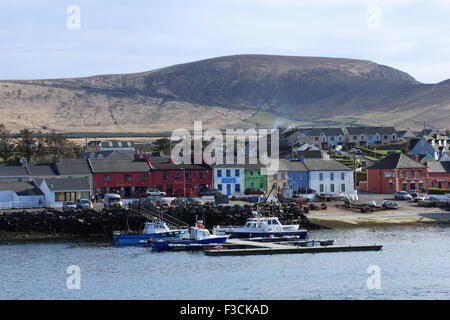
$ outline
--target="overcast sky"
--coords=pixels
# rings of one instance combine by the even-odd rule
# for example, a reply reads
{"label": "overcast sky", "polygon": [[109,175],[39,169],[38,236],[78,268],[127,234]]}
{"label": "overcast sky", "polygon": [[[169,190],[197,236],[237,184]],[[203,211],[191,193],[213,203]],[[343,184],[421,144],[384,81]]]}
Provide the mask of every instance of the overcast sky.
{"label": "overcast sky", "polygon": [[[247,53],[354,58],[374,61],[378,63],[391,66],[407,72],[421,82],[434,83],[450,78],[450,0],[254,0],[50,0],[0,0],[0,79],[30,79],[72,77],[106,74],[141,72],[175,64],[219,56]],[[80,8],[80,21],[76,11],[67,10],[72,4]]]}

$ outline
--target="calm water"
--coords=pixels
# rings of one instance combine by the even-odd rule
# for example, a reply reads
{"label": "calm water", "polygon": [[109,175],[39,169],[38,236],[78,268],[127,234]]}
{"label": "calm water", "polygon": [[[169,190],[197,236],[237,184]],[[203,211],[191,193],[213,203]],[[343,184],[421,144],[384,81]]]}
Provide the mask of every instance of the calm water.
{"label": "calm water", "polygon": [[[450,299],[450,227],[401,227],[377,229],[331,230],[310,232],[312,239],[336,239],[339,244],[381,244],[385,247],[379,252],[333,253],[235,257],[208,257],[199,252],[174,252],[154,253],[148,248],[127,247],[117,248],[106,242],[54,242],[10,245],[0,245],[0,299],[7,299],[310,299]],[[66,268],[70,265],[78,265],[81,269],[81,289],[69,290],[66,286]],[[368,290],[366,283],[368,277],[367,268],[371,265],[378,265],[381,271],[381,290]]]}

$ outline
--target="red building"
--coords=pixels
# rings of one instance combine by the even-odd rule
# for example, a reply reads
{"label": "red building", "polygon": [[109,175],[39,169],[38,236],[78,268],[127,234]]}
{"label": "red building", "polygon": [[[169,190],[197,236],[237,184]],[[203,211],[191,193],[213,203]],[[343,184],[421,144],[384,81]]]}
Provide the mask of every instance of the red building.
{"label": "red building", "polygon": [[427,163],[429,174],[429,187],[445,189],[450,189],[450,161],[441,162],[435,161],[428,161]]}
{"label": "red building", "polygon": [[169,195],[198,195],[199,192],[203,190],[211,189],[213,185],[213,175],[211,167],[207,165],[187,164],[177,165],[170,162],[152,162],[151,165],[153,169],[151,174],[152,180],[152,185],[157,189],[165,192]]}
{"label": "red building", "polygon": [[122,160],[87,159],[93,174],[93,192],[102,195],[109,193],[118,193],[124,198],[131,198],[143,196],[148,188],[152,186],[150,167],[148,159]]}
{"label": "red building", "polygon": [[387,156],[367,169],[367,183],[369,192],[378,193],[393,193],[399,191],[423,191],[428,188],[429,176],[427,167],[417,162],[401,153],[392,153]]}

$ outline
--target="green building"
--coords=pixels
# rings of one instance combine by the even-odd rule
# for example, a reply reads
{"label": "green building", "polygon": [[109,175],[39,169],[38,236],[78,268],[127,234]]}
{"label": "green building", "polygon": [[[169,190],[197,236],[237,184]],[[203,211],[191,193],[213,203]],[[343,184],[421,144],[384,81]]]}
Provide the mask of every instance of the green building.
{"label": "green building", "polygon": [[250,189],[248,188],[257,189],[261,189],[265,191],[266,193],[268,192],[267,181],[267,172],[266,168],[260,165],[245,165],[245,189]]}

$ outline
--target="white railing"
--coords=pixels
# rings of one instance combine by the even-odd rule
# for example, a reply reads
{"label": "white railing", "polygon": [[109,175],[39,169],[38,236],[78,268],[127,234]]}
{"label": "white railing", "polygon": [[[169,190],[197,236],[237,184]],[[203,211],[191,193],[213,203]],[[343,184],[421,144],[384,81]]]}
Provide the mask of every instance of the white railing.
{"label": "white railing", "polygon": [[24,202],[20,201],[12,201],[8,202],[0,202],[0,210],[19,209],[23,209],[40,208],[44,207],[44,203],[41,201],[28,201]]}

